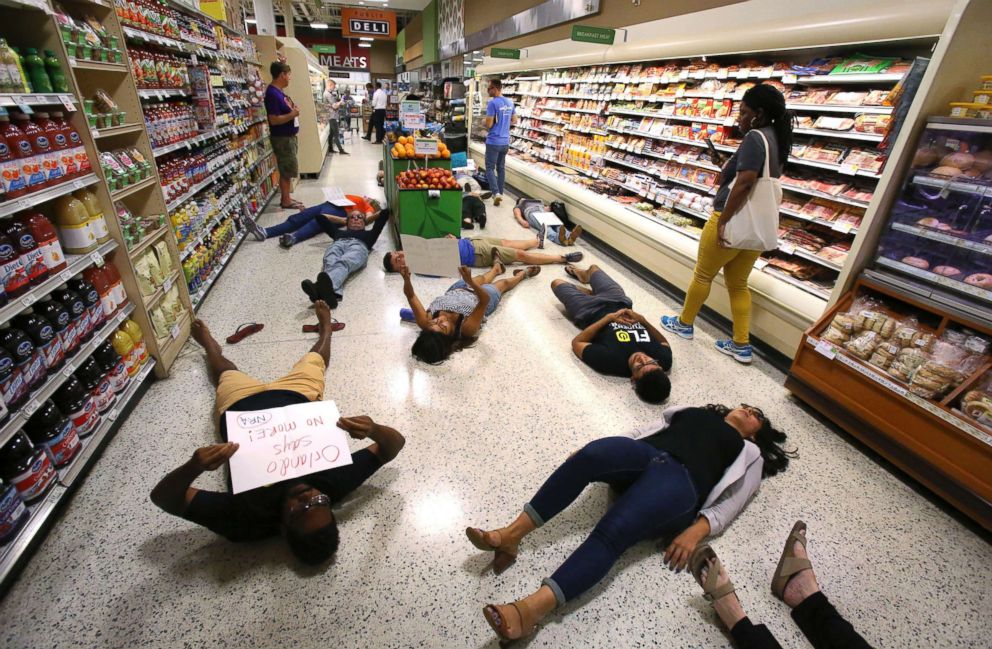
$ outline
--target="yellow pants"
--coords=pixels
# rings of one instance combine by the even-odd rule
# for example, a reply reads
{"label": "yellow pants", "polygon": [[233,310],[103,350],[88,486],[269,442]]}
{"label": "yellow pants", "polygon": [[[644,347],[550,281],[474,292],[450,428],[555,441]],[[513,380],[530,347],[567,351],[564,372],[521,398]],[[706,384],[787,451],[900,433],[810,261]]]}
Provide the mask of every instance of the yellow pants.
{"label": "yellow pants", "polygon": [[271,383],[263,383],[243,372],[235,370],[229,370],[221,373],[216,391],[214,418],[215,426],[219,426],[220,416],[234,404],[243,399],[268,390],[287,390],[301,394],[311,401],[321,400],[324,393],[325,375],[326,368],[322,355],[309,351],[293,368],[289,374]]}
{"label": "yellow pants", "polygon": [[704,227],[701,236],[693,279],[688,288],[680,320],[684,324],[692,325],[699,311],[709,294],[712,281],[719,271],[723,268],[725,281],[729,296],[733,323],[733,342],[741,345],[749,343],[749,329],[751,310],[751,298],[748,286],[748,278],[755,262],[762,252],[720,247],[718,237],[718,222],[721,212],[714,212]]}

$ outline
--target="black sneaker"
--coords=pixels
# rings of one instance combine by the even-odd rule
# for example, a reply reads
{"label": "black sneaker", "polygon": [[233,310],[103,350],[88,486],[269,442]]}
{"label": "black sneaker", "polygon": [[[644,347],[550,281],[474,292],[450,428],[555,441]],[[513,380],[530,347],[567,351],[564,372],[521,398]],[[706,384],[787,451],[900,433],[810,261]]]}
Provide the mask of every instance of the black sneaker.
{"label": "black sneaker", "polygon": [[303,280],[301,283],[301,288],[306,295],[309,299],[311,303],[315,303],[318,298],[317,290],[315,284],[310,280]]}
{"label": "black sneaker", "polygon": [[582,260],[584,256],[583,252],[579,251],[575,251],[564,255],[564,258],[567,263],[573,263],[578,262]]}
{"label": "black sneaker", "polygon": [[348,151],[342,150],[338,153],[345,155],[350,155],[350,153]]}
{"label": "black sneaker", "polygon": [[242,219],[248,233],[258,241],[266,241],[267,236],[263,228],[261,228],[251,217],[246,217]]}
{"label": "black sneaker", "polygon": [[321,272],[317,275],[316,290],[317,298],[324,301],[332,310],[338,307],[338,299],[334,289],[332,281],[327,273]]}
{"label": "black sneaker", "polygon": [[289,234],[285,234],[279,237],[279,245],[286,249],[290,248],[296,243],[294,238]]}

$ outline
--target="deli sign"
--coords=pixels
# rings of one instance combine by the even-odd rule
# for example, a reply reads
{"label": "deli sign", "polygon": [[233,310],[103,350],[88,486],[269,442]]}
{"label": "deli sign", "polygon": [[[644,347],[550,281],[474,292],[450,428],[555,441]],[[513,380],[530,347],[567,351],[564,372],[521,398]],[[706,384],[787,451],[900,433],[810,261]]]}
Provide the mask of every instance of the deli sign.
{"label": "deli sign", "polygon": [[396,13],[392,11],[371,9],[342,7],[341,11],[342,29],[342,35],[346,37],[371,37],[379,39],[395,40],[397,33]]}

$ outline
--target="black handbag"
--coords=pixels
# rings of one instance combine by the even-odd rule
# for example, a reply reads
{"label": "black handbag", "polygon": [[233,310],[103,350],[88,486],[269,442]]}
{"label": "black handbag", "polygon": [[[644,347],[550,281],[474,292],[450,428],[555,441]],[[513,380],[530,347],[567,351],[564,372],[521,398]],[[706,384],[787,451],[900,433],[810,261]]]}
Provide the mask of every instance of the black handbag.
{"label": "black handbag", "polygon": [[550,210],[559,218],[568,230],[574,229],[574,225],[571,221],[568,215],[565,204],[560,201],[555,201],[549,204]]}

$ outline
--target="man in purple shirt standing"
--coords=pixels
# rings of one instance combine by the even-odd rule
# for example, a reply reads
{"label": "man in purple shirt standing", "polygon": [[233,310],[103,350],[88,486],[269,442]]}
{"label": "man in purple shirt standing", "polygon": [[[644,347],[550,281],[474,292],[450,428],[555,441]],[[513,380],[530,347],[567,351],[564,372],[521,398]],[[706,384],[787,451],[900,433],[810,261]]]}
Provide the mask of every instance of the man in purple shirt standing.
{"label": "man in purple shirt standing", "polygon": [[270,139],[276,160],[280,178],[279,182],[281,196],[280,207],[287,209],[301,209],[305,207],[301,202],[293,200],[291,196],[291,187],[292,179],[298,176],[297,149],[297,135],[299,128],[299,110],[288,96],[283,93],[288,86],[291,78],[291,67],[283,62],[277,61],[270,64],[271,83],[267,88],[265,94],[265,103],[270,129]]}

